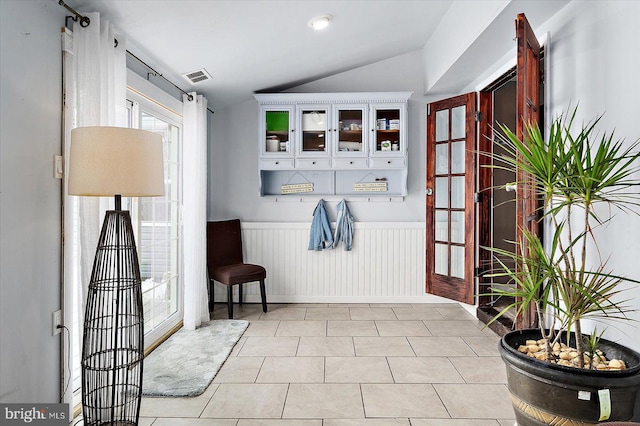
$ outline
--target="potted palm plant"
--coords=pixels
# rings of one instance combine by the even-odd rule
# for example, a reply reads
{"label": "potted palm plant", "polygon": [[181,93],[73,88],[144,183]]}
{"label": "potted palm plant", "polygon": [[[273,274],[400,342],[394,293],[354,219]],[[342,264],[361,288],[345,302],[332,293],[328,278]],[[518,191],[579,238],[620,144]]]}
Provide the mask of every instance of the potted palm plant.
{"label": "potted palm plant", "polygon": [[[521,241],[513,241],[513,250],[490,248],[496,267],[488,276],[509,278],[510,286],[493,286],[489,295],[513,297],[513,302],[499,313],[494,320],[514,308],[518,315],[535,309],[538,328],[508,332],[500,342],[499,349],[506,366],[509,387],[518,425],[584,425],[607,421],[631,420],[640,380],[640,354],[622,345],[605,339],[596,331],[586,337],[582,332],[582,319],[590,318],[626,319],[630,308],[624,294],[622,283],[639,283],[633,279],[617,275],[611,271],[599,250],[594,230],[611,220],[613,209],[638,215],[640,156],[640,140],[630,144],[614,139],[613,134],[600,134],[596,129],[602,115],[574,130],[575,109],[553,120],[546,139],[537,125],[526,125],[523,141],[503,125],[496,136],[505,149],[501,154],[489,154],[493,160],[492,167],[523,171],[530,178],[516,185],[534,185],[540,196],[540,216],[547,234],[544,243],[538,235],[523,229]],[[606,204],[606,218],[597,204]]]}

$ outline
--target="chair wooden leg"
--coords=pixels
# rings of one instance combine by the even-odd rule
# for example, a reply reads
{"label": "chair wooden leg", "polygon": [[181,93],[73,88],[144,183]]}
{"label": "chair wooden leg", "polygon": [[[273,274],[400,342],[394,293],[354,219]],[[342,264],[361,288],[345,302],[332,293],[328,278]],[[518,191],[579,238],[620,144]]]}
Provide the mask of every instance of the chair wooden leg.
{"label": "chair wooden leg", "polygon": [[242,305],[243,303],[243,283],[239,284],[239,305]]}
{"label": "chair wooden leg", "polygon": [[233,319],[233,300],[232,296],[233,292],[233,287],[230,285],[227,286],[228,311],[228,317],[229,319]]}
{"label": "chair wooden leg", "polygon": [[209,283],[208,288],[209,301],[208,306],[209,312],[213,312],[214,310],[214,280],[209,279]]}
{"label": "chair wooden leg", "polygon": [[261,297],[263,312],[267,313],[266,293],[265,288],[265,284],[264,279],[260,281],[260,289]]}

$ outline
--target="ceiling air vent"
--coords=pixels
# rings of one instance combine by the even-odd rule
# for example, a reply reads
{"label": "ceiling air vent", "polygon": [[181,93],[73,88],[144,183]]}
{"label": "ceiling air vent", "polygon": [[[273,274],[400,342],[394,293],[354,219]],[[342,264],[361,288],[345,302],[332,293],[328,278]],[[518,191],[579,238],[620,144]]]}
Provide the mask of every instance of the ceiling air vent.
{"label": "ceiling air vent", "polygon": [[205,81],[209,80],[212,78],[208,72],[204,68],[198,70],[182,74],[185,79],[192,84],[196,84]]}

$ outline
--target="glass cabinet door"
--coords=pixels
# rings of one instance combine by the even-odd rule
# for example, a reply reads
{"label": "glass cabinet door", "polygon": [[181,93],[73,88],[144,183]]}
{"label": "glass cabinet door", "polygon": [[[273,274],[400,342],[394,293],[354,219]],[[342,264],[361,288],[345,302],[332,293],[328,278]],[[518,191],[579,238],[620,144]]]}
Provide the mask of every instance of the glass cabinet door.
{"label": "glass cabinet door", "polygon": [[400,154],[404,155],[406,151],[406,136],[404,135],[405,129],[405,107],[401,105],[395,106],[390,106],[374,106],[372,110],[372,121],[371,125],[373,138],[372,145],[372,154],[379,155],[391,156]]}
{"label": "glass cabinet door", "polygon": [[301,107],[298,112],[299,120],[299,154],[310,156],[321,156],[329,153],[329,108],[325,106],[321,107]]}
{"label": "glass cabinet door", "polygon": [[334,121],[334,154],[347,157],[352,156],[367,156],[367,135],[366,131],[367,127],[367,107],[355,105],[353,106],[336,106],[333,113]]}
{"label": "glass cabinet door", "polygon": [[264,112],[262,150],[263,154],[278,156],[285,155],[289,155],[293,153],[291,143],[291,134],[292,130],[291,122],[293,115],[293,108],[266,108],[262,111]]}

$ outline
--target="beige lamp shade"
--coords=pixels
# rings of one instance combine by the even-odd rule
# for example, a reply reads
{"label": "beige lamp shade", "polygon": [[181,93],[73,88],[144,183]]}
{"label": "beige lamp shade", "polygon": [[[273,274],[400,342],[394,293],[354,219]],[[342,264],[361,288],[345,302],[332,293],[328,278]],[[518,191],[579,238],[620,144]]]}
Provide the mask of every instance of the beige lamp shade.
{"label": "beige lamp shade", "polygon": [[141,197],[146,196],[164,196],[164,172],[162,137],[158,134],[147,131],[127,128],[97,126],[76,128],[71,131],[71,145],[70,149],[68,191],[69,195],[90,196],[112,196],[116,195]]}

